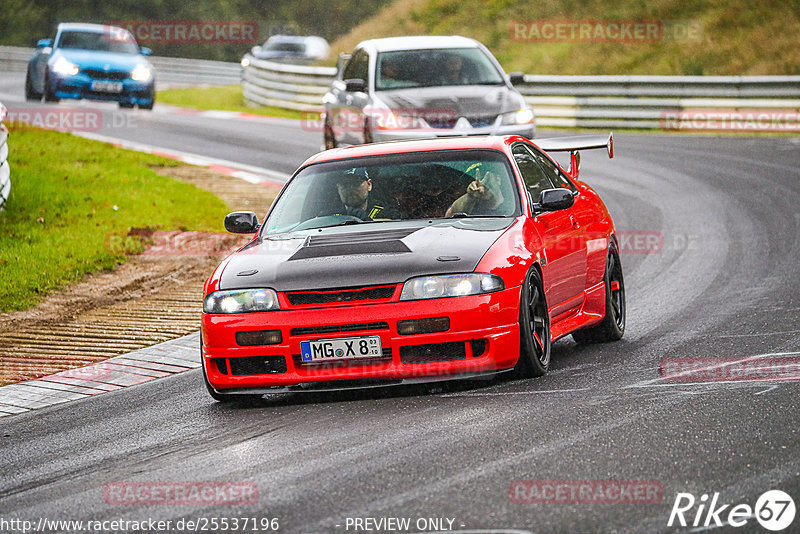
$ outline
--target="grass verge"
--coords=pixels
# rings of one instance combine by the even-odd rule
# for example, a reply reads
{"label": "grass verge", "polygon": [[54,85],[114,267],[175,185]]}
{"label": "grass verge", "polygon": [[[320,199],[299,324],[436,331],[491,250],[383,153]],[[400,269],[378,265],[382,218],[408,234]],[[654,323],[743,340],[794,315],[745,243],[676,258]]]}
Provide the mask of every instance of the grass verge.
{"label": "grass verge", "polygon": [[23,310],[35,305],[44,295],[91,272],[112,268],[126,260],[126,255],[108,244],[113,236],[127,235],[131,228],[147,227],[168,230],[221,231],[226,206],[219,198],[192,185],[158,175],[151,166],[176,166],[176,162],[155,156],[133,152],[67,134],[25,127],[13,130],[9,140],[12,188],[8,204],[0,216],[0,312]]}
{"label": "grass verge", "polygon": [[205,110],[216,110],[240,112],[266,116],[296,119],[317,120],[320,114],[285,109],[273,106],[255,107],[248,106],[244,100],[241,85],[230,85],[226,86],[193,88],[180,88],[157,91],[156,101],[176,106]]}

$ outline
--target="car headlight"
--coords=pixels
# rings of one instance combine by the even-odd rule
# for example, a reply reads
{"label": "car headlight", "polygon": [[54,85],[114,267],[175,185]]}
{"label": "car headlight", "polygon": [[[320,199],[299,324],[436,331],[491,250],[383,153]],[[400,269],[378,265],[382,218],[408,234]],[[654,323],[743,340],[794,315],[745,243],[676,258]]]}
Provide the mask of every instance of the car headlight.
{"label": "car headlight", "polygon": [[139,65],[135,67],[131,73],[131,78],[136,81],[144,82],[149,80],[152,74],[151,69],[144,65]]}
{"label": "car headlight", "polygon": [[530,124],[534,122],[534,114],[532,108],[524,108],[522,109],[502,114],[502,125],[509,125]]}
{"label": "car headlight", "polygon": [[78,66],[61,56],[55,62],[52,67],[53,71],[59,74],[64,75],[76,75],[80,70]]}
{"label": "car headlight", "polygon": [[470,274],[427,276],[413,278],[405,282],[401,295],[400,300],[412,300],[453,297],[473,295],[496,292],[504,289],[504,284],[501,278],[495,275],[480,273],[472,273]]}
{"label": "car headlight", "polygon": [[246,289],[242,290],[226,290],[213,292],[205,297],[204,302],[203,309],[205,313],[216,314],[227,314],[270,311],[279,309],[279,305],[276,292],[270,289]]}

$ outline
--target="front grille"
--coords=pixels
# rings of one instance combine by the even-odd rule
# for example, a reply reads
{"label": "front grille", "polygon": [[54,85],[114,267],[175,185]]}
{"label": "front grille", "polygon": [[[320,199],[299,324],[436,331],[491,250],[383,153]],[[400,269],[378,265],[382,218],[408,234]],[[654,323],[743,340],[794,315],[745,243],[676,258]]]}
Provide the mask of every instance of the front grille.
{"label": "front grille", "polygon": [[126,79],[131,75],[127,72],[120,72],[116,71],[108,72],[102,70],[94,69],[84,69],[83,72],[88,76],[94,79],[107,80],[115,80],[117,81]]}
{"label": "front grille", "polygon": [[303,362],[301,353],[292,355],[293,362],[296,368],[305,367],[311,367],[318,370],[323,369],[380,364],[385,364],[392,361],[392,348],[383,348],[381,357],[358,358],[344,359],[316,362]]}
{"label": "front grille", "polygon": [[461,342],[452,342],[418,345],[413,345],[400,347],[400,356],[402,364],[414,364],[461,360],[466,359],[466,353],[465,344],[462,340]]}
{"label": "front grille", "polygon": [[490,126],[495,122],[496,116],[492,115],[482,116],[472,117],[468,118],[469,123],[470,121],[471,126],[476,128]]}
{"label": "front grille", "polygon": [[231,375],[255,375],[285,373],[287,370],[287,365],[284,356],[275,355],[271,356],[264,356],[244,357],[230,358]]}
{"label": "front grille", "polygon": [[385,300],[391,298],[394,293],[396,285],[362,288],[344,289],[331,291],[286,293],[286,297],[291,304],[297,306],[316,304],[325,304],[341,302],[345,302],[369,300]]}
{"label": "front grille", "polygon": [[[458,118],[452,117],[430,117],[432,118],[426,119],[430,127],[440,129],[450,129],[454,128]],[[496,121],[496,115],[487,115],[483,116],[466,117],[471,126],[475,128],[491,126]]]}
{"label": "front grille", "polygon": [[426,118],[426,121],[430,127],[434,128],[443,129],[452,129],[455,125],[457,119],[453,117],[433,117],[429,118]]}
{"label": "front grille", "polygon": [[290,330],[290,336],[302,336],[316,334],[360,331],[381,330],[389,330],[389,325],[385,322],[375,322],[373,323],[360,323],[340,325],[315,326],[301,327],[297,327]]}

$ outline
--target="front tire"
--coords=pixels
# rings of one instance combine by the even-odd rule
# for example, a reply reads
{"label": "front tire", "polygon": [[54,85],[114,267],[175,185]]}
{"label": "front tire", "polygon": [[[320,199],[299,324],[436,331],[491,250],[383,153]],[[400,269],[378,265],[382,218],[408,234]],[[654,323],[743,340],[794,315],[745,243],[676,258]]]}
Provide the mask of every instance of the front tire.
{"label": "front tire", "polygon": [[25,85],[25,96],[27,101],[41,101],[42,97],[43,97],[42,93],[36,92],[33,86],[31,75],[30,71],[27,71]]}
{"label": "front tire", "polygon": [[617,247],[612,241],[609,246],[604,277],[606,292],[605,314],[603,319],[598,325],[573,332],[572,336],[577,343],[600,343],[620,340],[623,336],[625,328],[626,318],[625,292],[623,275]]}
{"label": "front tire", "polygon": [[56,103],[60,101],[60,97],[56,96],[55,92],[51,86],[51,83],[48,75],[47,77],[46,75],[44,83],[44,98],[45,102],[49,102]]}
{"label": "front tire", "polygon": [[522,287],[520,302],[520,354],[516,369],[519,375],[526,378],[537,377],[546,374],[549,368],[552,344],[550,326],[550,320],[541,276],[536,268],[531,268]]}
{"label": "front tire", "polygon": [[335,137],[332,127],[328,120],[326,118],[324,125],[324,145],[326,150],[332,149],[337,147],[337,143]]}

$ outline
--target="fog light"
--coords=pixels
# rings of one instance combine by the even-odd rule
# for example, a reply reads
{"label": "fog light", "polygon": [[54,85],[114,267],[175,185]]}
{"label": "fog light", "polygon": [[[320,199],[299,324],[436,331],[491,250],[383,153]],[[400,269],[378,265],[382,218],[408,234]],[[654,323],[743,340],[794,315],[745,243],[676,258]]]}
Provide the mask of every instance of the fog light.
{"label": "fog light", "polygon": [[243,346],[268,345],[280,344],[282,340],[281,330],[268,330],[266,331],[241,331],[235,333],[235,338],[238,345]]}
{"label": "fog light", "polygon": [[449,330],[450,324],[448,317],[440,317],[436,318],[418,319],[412,320],[398,321],[397,326],[399,335],[404,335],[423,334],[428,333],[443,332]]}

